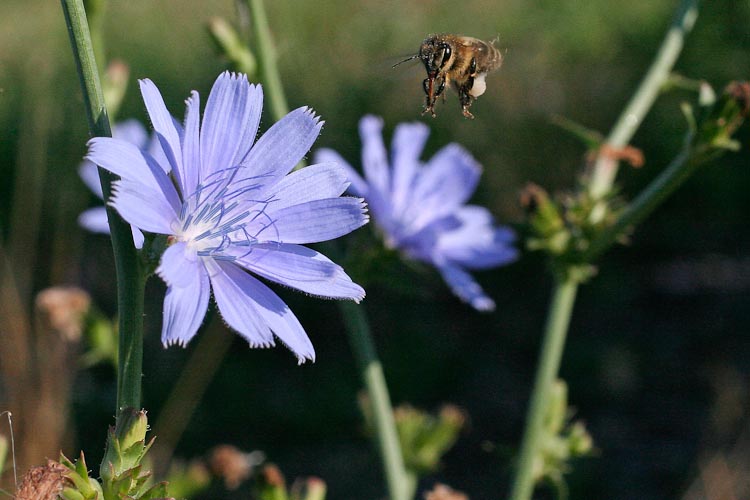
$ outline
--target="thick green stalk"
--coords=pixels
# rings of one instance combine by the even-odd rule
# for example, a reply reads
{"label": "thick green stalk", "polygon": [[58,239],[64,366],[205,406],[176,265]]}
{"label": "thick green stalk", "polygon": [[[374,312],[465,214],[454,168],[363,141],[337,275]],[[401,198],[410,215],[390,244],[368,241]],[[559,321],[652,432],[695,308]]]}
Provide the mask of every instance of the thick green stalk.
{"label": "thick green stalk", "polygon": [[549,404],[551,387],[558,374],[578,286],[578,281],[569,276],[556,278],[541,348],[540,357],[527,416],[518,465],[510,497],[513,500],[530,499],[535,485],[535,463],[538,459],[539,440],[542,435],[544,420]]}
{"label": "thick green stalk", "polygon": [[340,306],[350,340],[372,408],[372,416],[389,492],[389,500],[407,500],[413,497],[415,482],[406,472],[390,399],[382,367],[377,356],[366,314],[362,307],[350,302],[341,302]]}
{"label": "thick green stalk", "polygon": [[[516,472],[510,496],[510,500],[528,500],[532,497],[535,484],[534,466],[538,456],[540,435],[549,401],[551,385],[557,377],[579,282],[574,277],[573,269],[569,269],[556,279],[536,375]],[[614,147],[624,147],[633,136],[667,80],[684,44],[684,38],[694,25],[698,10],[698,0],[683,0],[652,64],[647,73],[606,139],[605,143]],[[691,173],[693,169],[684,169],[679,165],[667,169],[677,180],[668,182],[661,181],[643,193],[625,213],[631,213],[623,224],[617,223],[618,231],[642,219]],[[617,162],[601,154],[595,164],[587,188],[594,198],[601,198],[611,190],[617,171]],[[608,231],[595,241],[585,263],[590,263],[592,259],[609,246],[619,233]],[[681,155],[674,161],[685,164],[686,158],[680,160]],[[672,187],[662,194],[665,184]]]}
{"label": "thick green stalk", "polygon": [[[349,302],[341,301],[340,309],[362,378],[373,408],[373,417],[382,463],[391,500],[409,500],[413,495],[416,484],[415,479],[409,475],[405,468],[401,449],[389,394],[383,371],[374,346],[366,313],[362,307]],[[270,31],[264,7],[263,0],[246,0],[252,21],[256,55],[258,60],[260,77],[275,120],[279,120],[289,112],[272,45]],[[337,250],[331,245],[324,245],[324,251],[333,257]],[[297,167],[304,166],[304,159]]]}
{"label": "thick green stalk", "polygon": [[[143,325],[142,321],[143,309],[144,278],[129,226],[122,220],[114,209],[106,205],[115,259],[118,300],[119,334],[119,352],[117,410],[127,407],[139,408],[141,403],[141,392]],[[61,0],[76,65],[80,80],[91,136],[111,137],[111,130],[103,95],[85,12],[82,0]],[[111,191],[111,183],[118,178],[105,170],[99,169],[104,198],[109,199]]]}
{"label": "thick green stalk", "polygon": [[[616,148],[622,147],[628,144],[658,96],[663,86],[668,79],[674,65],[683,47],[685,36],[692,30],[698,14],[698,0],[683,0],[652,64],[626,107],[621,114],[606,140],[606,144]],[[589,191],[595,199],[604,195],[611,189],[617,172],[618,162],[601,155],[596,161],[588,187]]]}

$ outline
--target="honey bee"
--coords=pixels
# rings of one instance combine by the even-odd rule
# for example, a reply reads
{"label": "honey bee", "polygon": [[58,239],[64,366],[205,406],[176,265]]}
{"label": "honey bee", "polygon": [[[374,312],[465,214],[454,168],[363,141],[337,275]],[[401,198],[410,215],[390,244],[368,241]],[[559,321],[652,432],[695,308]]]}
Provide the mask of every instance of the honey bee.
{"label": "honey bee", "polygon": [[474,118],[469,108],[474,100],[485,92],[486,88],[485,78],[488,73],[500,67],[503,57],[500,51],[490,42],[486,42],[472,37],[448,34],[438,34],[427,37],[422,43],[418,53],[397,64],[419,58],[423,63],[427,72],[427,77],[423,82],[426,101],[423,114],[430,112],[432,118],[436,116],[434,109],[437,98],[443,93],[446,84],[450,84],[458,94],[463,113],[466,118]]}

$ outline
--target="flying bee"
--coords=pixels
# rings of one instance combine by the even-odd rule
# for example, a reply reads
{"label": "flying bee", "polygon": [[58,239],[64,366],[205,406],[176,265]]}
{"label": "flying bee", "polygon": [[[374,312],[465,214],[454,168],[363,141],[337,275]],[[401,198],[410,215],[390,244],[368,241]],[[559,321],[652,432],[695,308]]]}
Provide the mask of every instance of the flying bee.
{"label": "flying bee", "polygon": [[450,84],[458,94],[463,113],[466,118],[475,118],[468,110],[473,101],[485,92],[486,88],[485,76],[500,67],[503,57],[500,51],[490,42],[486,42],[472,37],[448,34],[439,34],[427,37],[422,43],[418,53],[397,64],[419,58],[423,63],[427,72],[427,77],[423,82],[426,101],[423,114],[430,112],[432,118],[436,116],[434,108],[437,99],[444,91],[446,84]]}

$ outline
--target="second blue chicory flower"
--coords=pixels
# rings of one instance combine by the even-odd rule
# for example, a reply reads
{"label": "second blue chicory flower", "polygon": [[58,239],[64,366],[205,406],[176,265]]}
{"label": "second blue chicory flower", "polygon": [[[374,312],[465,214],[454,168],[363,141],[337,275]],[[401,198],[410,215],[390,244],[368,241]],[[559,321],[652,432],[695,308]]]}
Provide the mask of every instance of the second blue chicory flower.
{"label": "second blue chicory flower", "polygon": [[421,123],[402,124],[396,127],[389,157],[382,139],[382,120],[374,116],[366,116],[360,121],[359,130],[363,146],[362,155],[363,178],[335,152],[329,149],[318,150],[314,160],[322,162],[336,162],[346,165],[347,175],[351,181],[350,192],[367,200],[371,213],[387,247],[400,250],[407,257],[435,266],[455,295],[481,312],[495,309],[495,303],[484,292],[468,271],[490,268],[513,262],[519,253],[513,245],[515,234],[509,227],[494,226],[492,216],[485,207],[465,204],[476,189],[481,173],[481,167],[467,151],[457,144],[448,144],[424,164],[419,158],[429,133],[428,127]]}

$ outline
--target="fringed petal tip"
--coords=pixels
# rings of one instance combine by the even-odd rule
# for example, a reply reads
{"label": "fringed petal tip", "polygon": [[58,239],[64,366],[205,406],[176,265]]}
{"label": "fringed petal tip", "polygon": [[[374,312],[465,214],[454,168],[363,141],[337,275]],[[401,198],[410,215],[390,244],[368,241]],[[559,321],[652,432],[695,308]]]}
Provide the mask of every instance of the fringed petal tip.
{"label": "fringed petal tip", "polygon": [[246,73],[238,72],[234,72],[227,70],[220,74],[216,81],[214,85],[220,80],[224,79],[228,79],[231,81],[238,81],[246,83],[250,88],[251,91],[262,90],[262,84],[258,83],[250,83],[249,78]]}
{"label": "fringed petal tip", "polygon": [[186,348],[188,341],[183,339],[177,338],[162,338],[162,344],[165,349],[175,345],[179,347]]}
{"label": "fringed petal tip", "polygon": [[366,296],[366,293],[364,289],[358,285],[354,284],[354,286],[358,287],[361,291],[360,295],[350,297],[350,298],[354,303],[359,304],[363,301]]}
{"label": "fringed petal tip", "polygon": [[298,108],[301,112],[307,115],[312,118],[314,122],[320,130],[325,123],[325,122],[320,115],[317,115],[314,109],[308,106],[305,106]]}
{"label": "fringed petal tip", "polygon": [[199,94],[196,90],[192,90],[189,97],[185,99],[184,103],[185,103],[186,106],[190,106],[196,99],[199,99]]}
{"label": "fringed petal tip", "polygon": [[[264,341],[255,341],[250,339],[246,339],[248,343],[250,348],[257,349],[266,349],[275,347],[276,343],[272,340]],[[227,327],[231,329],[231,326],[227,325]]]}

